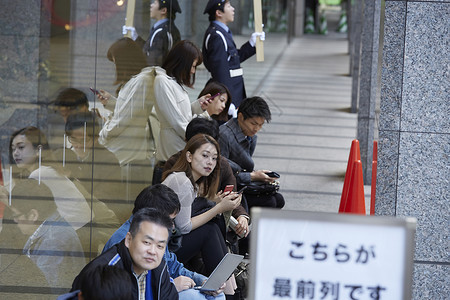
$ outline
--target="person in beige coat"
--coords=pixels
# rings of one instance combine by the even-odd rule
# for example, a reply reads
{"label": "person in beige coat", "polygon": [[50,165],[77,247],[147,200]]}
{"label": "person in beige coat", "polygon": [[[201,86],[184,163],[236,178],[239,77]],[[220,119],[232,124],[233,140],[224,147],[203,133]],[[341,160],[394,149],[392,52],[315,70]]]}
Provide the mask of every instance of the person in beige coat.
{"label": "person in beige coat", "polygon": [[187,40],[183,40],[176,44],[168,54],[162,65],[163,70],[159,69],[154,82],[155,101],[156,99],[155,108],[160,124],[160,135],[156,157],[158,161],[165,161],[170,157],[184,148],[186,144],[185,139],[185,131],[188,124],[196,114],[201,114],[206,108],[210,100],[210,94],[204,95],[197,100],[191,103],[185,87],[194,87],[196,67],[202,63],[202,56],[201,52],[195,44]]}

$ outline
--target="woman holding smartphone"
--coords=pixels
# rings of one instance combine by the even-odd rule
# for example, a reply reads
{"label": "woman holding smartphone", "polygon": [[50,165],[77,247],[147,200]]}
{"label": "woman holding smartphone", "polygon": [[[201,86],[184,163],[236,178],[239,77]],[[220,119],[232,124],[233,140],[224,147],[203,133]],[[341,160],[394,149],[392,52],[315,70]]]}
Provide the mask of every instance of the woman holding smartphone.
{"label": "woman holding smartphone", "polygon": [[209,117],[217,121],[220,125],[228,121],[228,110],[231,103],[231,94],[227,87],[223,84],[219,82],[210,80],[205,86],[204,89],[200,92],[200,96],[210,94],[208,95],[212,95],[209,102],[210,102],[206,110],[202,116]]}
{"label": "woman holding smartphone", "polygon": [[[182,246],[176,253],[181,262],[186,262],[201,252],[206,272],[205,276],[209,275],[227,252],[227,250],[223,236],[215,219],[217,215],[234,209],[240,204],[241,196],[236,193],[216,193],[218,188],[220,163],[217,159],[220,154],[218,143],[210,136],[203,134],[197,134],[189,140],[174,166],[163,174],[163,184],[173,189],[178,196],[181,204],[181,209],[175,220],[175,224],[183,235]],[[192,216],[192,204],[199,195],[217,203],[212,208],[196,216]]]}
{"label": "woman holding smartphone", "polygon": [[151,159],[155,150],[153,137],[150,133],[148,120],[155,101],[152,87],[155,76],[155,67],[148,67],[145,56],[140,47],[131,38],[121,38],[111,45],[107,53],[107,58],[115,64],[116,78],[114,84],[118,85],[115,97],[101,89],[97,96],[106,109],[112,112],[107,118],[99,134],[98,141],[116,156],[126,175],[129,194],[127,198],[133,201],[140,191],[151,183],[153,171]]}
{"label": "woman holding smartphone", "polygon": [[193,118],[195,114],[202,114],[209,104],[208,100],[211,95],[209,94],[204,95],[196,101],[190,102],[186,87],[192,88],[195,82],[196,67],[202,63],[202,55],[200,50],[193,42],[186,40],[182,40],[171,49],[164,61],[162,65],[163,71],[157,73],[154,84],[154,88],[156,104],[155,107],[160,124],[160,136],[157,145],[157,160],[164,162],[171,156],[184,148],[186,144],[185,139],[185,133],[187,125]]}

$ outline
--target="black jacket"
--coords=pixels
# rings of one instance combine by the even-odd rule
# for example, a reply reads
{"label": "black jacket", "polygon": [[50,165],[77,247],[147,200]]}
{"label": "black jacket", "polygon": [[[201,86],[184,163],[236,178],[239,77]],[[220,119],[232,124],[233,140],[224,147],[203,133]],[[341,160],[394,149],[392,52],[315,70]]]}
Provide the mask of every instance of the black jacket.
{"label": "black jacket", "polygon": [[136,41],[143,49],[144,53],[146,54],[147,62],[149,66],[161,66],[164,60],[168,53],[175,44],[181,40],[180,33],[178,29],[175,25],[173,21],[167,20],[156,27],[152,27],[148,38],[145,42],[141,37],[137,37]]}
{"label": "black jacket", "polygon": [[241,68],[240,64],[256,53],[256,48],[252,47],[248,41],[242,45],[240,49],[237,48],[230,32],[225,31],[222,27],[217,25],[213,22],[211,22],[204,35],[202,50],[203,56],[203,62],[205,66],[211,74],[213,80],[220,82],[226,85],[232,96],[232,102],[237,108],[246,96],[244,84],[243,76],[239,76],[231,77],[230,70],[233,70]]}
{"label": "black jacket", "polygon": [[[100,265],[108,265],[118,253],[120,255],[120,259],[114,265],[126,270],[129,274],[131,281],[135,283],[133,286],[133,298],[138,300],[138,287],[136,279],[133,274],[132,269],[132,261],[128,249],[125,245],[123,239],[122,242],[118,243],[86,265],[80,273],[74,280],[71,291],[80,290],[80,278],[83,273]],[[173,283],[171,282],[169,272],[168,274],[166,263],[163,259],[159,266],[151,271],[151,282],[154,300],[174,300],[178,299],[178,293]]]}

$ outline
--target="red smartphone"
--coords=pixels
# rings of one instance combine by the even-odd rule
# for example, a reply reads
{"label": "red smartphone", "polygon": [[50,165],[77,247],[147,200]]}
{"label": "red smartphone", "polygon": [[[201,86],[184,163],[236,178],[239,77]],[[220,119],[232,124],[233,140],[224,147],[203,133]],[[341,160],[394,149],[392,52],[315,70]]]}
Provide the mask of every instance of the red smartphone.
{"label": "red smartphone", "polygon": [[229,192],[231,192],[233,190],[234,186],[235,185],[227,185],[224,189],[223,193],[224,191],[224,193]]}

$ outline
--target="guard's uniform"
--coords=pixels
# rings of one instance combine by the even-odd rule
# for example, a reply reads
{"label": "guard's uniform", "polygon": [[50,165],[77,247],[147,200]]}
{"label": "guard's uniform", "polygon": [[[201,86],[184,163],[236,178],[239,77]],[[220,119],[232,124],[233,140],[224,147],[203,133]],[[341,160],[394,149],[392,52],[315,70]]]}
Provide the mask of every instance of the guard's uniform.
{"label": "guard's uniform", "polygon": [[175,25],[173,21],[171,23],[168,18],[164,22],[155,27],[156,26],[152,26],[149,37],[146,42],[140,37],[137,38],[136,41],[143,49],[143,50],[146,55],[147,61],[150,66],[161,66],[163,61],[172,47],[174,45],[181,40],[180,33],[178,29]]}
{"label": "guard's uniform", "polygon": [[239,64],[256,53],[256,48],[252,47],[248,41],[239,49],[237,49],[232,37],[231,32],[228,32],[223,28],[212,21],[206,32],[204,37],[202,50],[203,54],[203,60],[204,64],[212,76],[213,80],[218,81],[226,85],[230,91],[232,96],[232,102],[237,108],[246,96],[243,77],[243,71]]}

